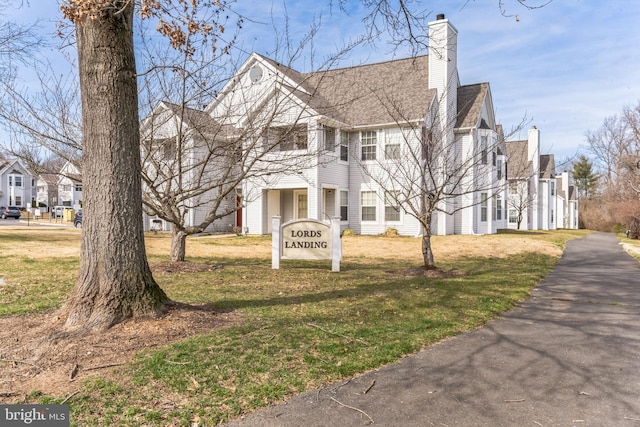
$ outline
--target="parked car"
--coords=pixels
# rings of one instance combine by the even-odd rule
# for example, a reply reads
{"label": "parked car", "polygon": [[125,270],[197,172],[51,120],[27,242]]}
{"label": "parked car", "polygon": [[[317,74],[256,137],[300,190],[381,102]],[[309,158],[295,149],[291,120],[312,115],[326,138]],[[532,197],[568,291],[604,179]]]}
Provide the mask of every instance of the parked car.
{"label": "parked car", "polygon": [[14,206],[10,206],[6,207],[0,207],[0,216],[4,219],[11,217],[15,218],[16,220],[20,218],[21,214],[20,210],[18,207]]}
{"label": "parked car", "polygon": [[73,224],[74,222],[74,227],[78,228],[80,227],[81,229],[82,225],[82,211],[79,211],[75,213]]}

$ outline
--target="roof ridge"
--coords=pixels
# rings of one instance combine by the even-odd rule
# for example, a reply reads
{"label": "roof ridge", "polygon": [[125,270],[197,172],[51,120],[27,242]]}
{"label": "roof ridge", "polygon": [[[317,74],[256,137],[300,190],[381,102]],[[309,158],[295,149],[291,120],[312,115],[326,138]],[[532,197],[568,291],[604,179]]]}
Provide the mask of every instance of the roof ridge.
{"label": "roof ridge", "polygon": [[315,74],[325,72],[333,72],[338,71],[351,70],[361,68],[377,66],[386,65],[390,63],[421,59],[427,58],[429,56],[426,54],[422,55],[419,55],[402,58],[390,59],[377,62],[359,64],[357,65],[346,66],[334,68],[329,68],[325,70],[320,69],[318,70],[307,72],[299,72],[300,74],[305,75]]}

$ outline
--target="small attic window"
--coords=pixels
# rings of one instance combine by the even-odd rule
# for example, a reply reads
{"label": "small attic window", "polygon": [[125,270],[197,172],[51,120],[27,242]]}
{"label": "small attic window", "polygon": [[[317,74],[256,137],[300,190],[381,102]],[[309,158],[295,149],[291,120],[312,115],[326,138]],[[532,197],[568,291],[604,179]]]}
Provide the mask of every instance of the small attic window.
{"label": "small attic window", "polygon": [[249,75],[251,82],[255,83],[261,80],[263,76],[263,72],[262,68],[258,65],[254,65],[251,69],[250,68]]}

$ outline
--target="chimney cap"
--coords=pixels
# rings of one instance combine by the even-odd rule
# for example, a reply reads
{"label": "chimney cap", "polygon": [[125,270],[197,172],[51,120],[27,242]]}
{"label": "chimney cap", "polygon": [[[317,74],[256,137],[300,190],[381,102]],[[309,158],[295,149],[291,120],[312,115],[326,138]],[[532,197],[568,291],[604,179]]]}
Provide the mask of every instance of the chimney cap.
{"label": "chimney cap", "polygon": [[445,14],[443,13],[439,13],[441,14],[437,14],[436,19],[437,20],[444,20],[445,18]]}

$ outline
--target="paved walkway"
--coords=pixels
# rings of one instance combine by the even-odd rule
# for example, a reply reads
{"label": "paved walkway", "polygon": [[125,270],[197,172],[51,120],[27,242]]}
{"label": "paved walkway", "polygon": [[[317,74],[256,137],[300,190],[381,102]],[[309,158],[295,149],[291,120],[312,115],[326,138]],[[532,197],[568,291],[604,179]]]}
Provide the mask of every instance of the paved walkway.
{"label": "paved walkway", "polygon": [[351,380],[297,396],[285,403],[266,408],[228,426],[360,426],[372,424],[384,426],[640,426],[640,271],[637,261],[623,251],[614,234],[596,233],[582,239],[569,241],[564,254],[556,268],[534,289],[532,297],[502,317],[489,323],[483,328],[468,332],[428,348],[397,363]]}

